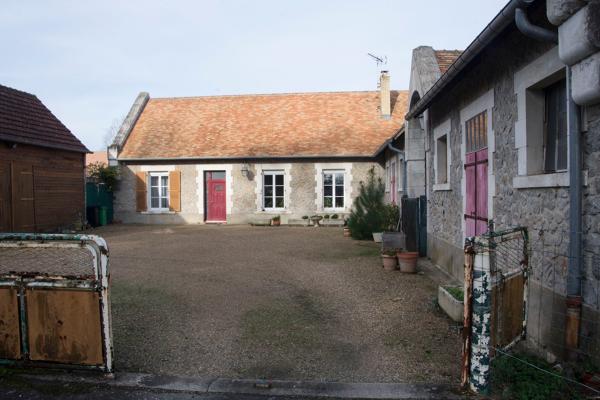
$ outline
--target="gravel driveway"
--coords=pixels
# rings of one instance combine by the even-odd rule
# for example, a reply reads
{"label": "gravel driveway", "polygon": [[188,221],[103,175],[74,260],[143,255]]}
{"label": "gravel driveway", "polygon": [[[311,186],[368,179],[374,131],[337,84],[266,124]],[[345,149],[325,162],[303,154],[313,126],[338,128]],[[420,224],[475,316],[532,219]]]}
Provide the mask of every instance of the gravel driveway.
{"label": "gravel driveway", "polygon": [[253,227],[245,226],[150,226],[124,225],[101,228],[94,232],[106,238],[109,244],[112,279],[112,308],[116,367],[120,370],[182,375],[364,382],[457,382],[460,368],[460,337],[455,325],[440,312],[435,304],[436,284],[425,275],[404,275],[398,272],[386,272],[381,268],[377,247],[372,243],[355,241],[343,237],[341,230],[332,228]]}

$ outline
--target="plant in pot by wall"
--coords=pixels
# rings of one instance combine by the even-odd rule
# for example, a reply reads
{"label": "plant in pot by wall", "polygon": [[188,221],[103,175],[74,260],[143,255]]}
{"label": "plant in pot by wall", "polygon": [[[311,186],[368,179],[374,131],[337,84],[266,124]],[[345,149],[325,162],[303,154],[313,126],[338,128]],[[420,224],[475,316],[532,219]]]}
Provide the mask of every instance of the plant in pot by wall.
{"label": "plant in pot by wall", "polygon": [[397,263],[396,250],[385,250],[381,253],[383,268],[386,270],[395,270],[397,266]]}
{"label": "plant in pot by wall", "polygon": [[326,214],[322,217],[325,217],[323,218],[327,220],[330,219],[330,215],[328,214]]}
{"label": "plant in pot by wall", "polygon": [[310,217],[310,219],[313,223],[315,227],[317,227],[319,226],[319,222],[323,219],[323,217],[319,215],[314,215]]}
{"label": "plant in pot by wall", "polygon": [[309,225],[309,217],[308,215],[304,215],[303,217],[302,215],[302,220],[305,221],[306,225]]}
{"label": "plant in pot by wall", "polygon": [[398,261],[399,263],[400,271],[404,273],[416,273],[417,262],[418,258],[418,252],[398,251],[397,254]]}
{"label": "plant in pot by wall", "polygon": [[385,186],[381,178],[376,176],[374,166],[369,170],[366,183],[360,182],[359,194],[353,204],[353,207],[348,222],[348,226],[354,239],[365,240],[371,239],[374,233],[382,233],[386,227],[386,215],[384,199],[385,193]]}
{"label": "plant in pot by wall", "polygon": [[331,217],[332,220],[336,220],[340,218],[339,217],[338,214],[333,214]]}
{"label": "plant in pot by wall", "polygon": [[272,218],[271,221],[272,226],[280,226],[281,220],[280,222],[281,217],[280,216],[276,216]]}

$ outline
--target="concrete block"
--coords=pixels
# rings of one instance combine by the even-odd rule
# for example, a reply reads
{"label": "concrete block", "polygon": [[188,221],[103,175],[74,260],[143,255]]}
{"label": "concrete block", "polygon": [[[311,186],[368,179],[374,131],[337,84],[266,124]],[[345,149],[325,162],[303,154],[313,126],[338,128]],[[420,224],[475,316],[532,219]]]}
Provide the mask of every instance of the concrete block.
{"label": "concrete block", "polygon": [[586,6],[579,11],[560,26],[558,30],[559,36],[559,57],[566,65],[572,65],[581,60],[598,51],[596,33],[600,22],[593,19],[592,14],[596,12],[594,7]]}
{"label": "concrete block", "polygon": [[600,52],[598,52],[574,65],[572,69],[572,80],[573,100],[580,105],[591,105],[600,103]]}
{"label": "concrete block", "polygon": [[438,304],[454,322],[463,322],[464,306],[463,302],[458,300],[451,295],[443,286],[438,286]]}
{"label": "concrete block", "polygon": [[560,25],[585,5],[585,2],[582,0],[547,0],[546,3],[547,17],[550,22],[555,25]]}

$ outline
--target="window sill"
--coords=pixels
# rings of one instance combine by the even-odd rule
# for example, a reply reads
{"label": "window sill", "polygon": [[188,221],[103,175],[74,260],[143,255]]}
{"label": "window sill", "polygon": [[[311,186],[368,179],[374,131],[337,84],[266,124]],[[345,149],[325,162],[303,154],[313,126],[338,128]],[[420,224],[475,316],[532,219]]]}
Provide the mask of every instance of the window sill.
{"label": "window sill", "polygon": [[[540,188],[550,188],[569,187],[569,171],[555,173],[534,175],[520,176],[513,177],[513,188],[517,189]],[[583,186],[587,186],[588,171],[584,169],[582,176]]]}
{"label": "window sill", "polygon": [[177,214],[177,212],[173,211],[144,211],[140,213],[144,215],[166,215]]}
{"label": "window sill", "polygon": [[256,212],[260,214],[274,214],[272,215],[281,214],[288,214],[291,212],[286,209],[266,209],[262,210],[257,210]]}
{"label": "window sill", "polygon": [[433,187],[433,191],[451,191],[451,188],[449,183],[444,183],[442,184],[434,184]]}

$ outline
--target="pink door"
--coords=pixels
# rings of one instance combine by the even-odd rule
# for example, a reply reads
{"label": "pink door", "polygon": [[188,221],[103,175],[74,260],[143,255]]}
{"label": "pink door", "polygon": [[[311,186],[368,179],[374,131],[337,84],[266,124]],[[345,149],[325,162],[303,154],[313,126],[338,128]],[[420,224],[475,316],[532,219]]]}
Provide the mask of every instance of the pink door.
{"label": "pink door", "polygon": [[480,235],[487,232],[488,216],[488,159],[487,136],[487,114],[485,111],[466,122],[466,151],[465,167],[466,182],[465,229],[465,233],[467,237]]}
{"label": "pink door", "polygon": [[390,197],[391,203],[395,205],[397,201],[396,196],[397,196],[396,181],[396,163],[392,162],[391,165],[391,169],[390,190]]}
{"label": "pink door", "polygon": [[206,213],[207,211],[206,220],[208,222],[226,222],[226,187],[225,172],[219,171],[205,172],[206,192]]}

